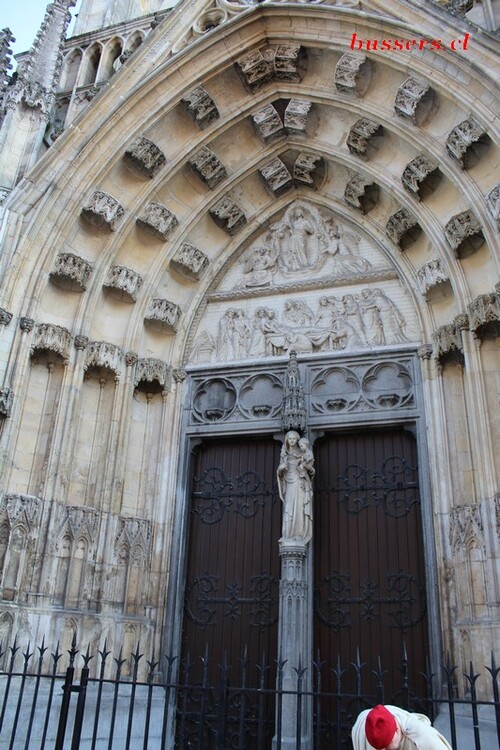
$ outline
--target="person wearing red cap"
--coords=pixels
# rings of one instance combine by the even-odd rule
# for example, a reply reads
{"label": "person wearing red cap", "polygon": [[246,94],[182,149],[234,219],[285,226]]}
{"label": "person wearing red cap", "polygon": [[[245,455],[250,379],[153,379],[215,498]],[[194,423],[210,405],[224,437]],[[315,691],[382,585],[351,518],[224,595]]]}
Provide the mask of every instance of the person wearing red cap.
{"label": "person wearing red cap", "polygon": [[354,750],[453,750],[448,742],[431,724],[429,719],[425,715],[409,712],[397,707],[379,705],[374,708],[360,713],[352,730],[352,738]]}

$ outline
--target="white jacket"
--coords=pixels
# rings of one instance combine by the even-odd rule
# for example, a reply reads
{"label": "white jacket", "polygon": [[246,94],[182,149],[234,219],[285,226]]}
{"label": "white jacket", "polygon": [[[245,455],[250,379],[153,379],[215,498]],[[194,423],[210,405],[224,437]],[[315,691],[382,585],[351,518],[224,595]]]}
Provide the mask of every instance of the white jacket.
{"label": "white jacket", "polygon": [[[453,750],[448,742],[431,724],[429,719],[424,714],[412,713],[398,707],[386,705],[387,710],[394,715],[401,728],[403,738],[399,750]],[[359,714],[352,730],[352,739],[354,750],[374,750],[365,737],[365,723],[369,710],[365,710]]]}

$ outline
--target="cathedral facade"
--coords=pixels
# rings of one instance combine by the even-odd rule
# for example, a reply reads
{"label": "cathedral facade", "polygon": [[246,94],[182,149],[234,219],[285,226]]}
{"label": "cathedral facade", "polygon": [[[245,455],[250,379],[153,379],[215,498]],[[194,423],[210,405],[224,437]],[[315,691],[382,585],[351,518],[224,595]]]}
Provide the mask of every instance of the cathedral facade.
{"label": "cathedral facade", "polygon": [[[236,660],[245,643],[253,660],[296,646],[306,662],[318,648],[330,662],[354,659],[357,647],[371,665],[380,652],[389,663],[406,647],[418,671],[449,656],[464,672],[472,662],[486,665],[500,637],[499,262],[498,54],[496,4],[395,0],[249,3],[242,0],[184,0],[174,7],[160,0],[83,0],[72,38],[65,39],[72,0],[53,0],[31,51],[20,56],[16,75],[7,76],[9,34],[3,31],[0,146],[1,242],[0,353],[0,629],[1,639],[70,644],[74,634],[94,651],[106,647],[129,654],[138,642],[147,654],[224,653]],[[296,430],[315,458],[310,524],[302,549],[286,543],[281,504],[285,493],[276,478],[284,432],[295,424],[285,403],[295,387],[302,393]],[[301,628],[285,615],[287,597],[300,608]]]}

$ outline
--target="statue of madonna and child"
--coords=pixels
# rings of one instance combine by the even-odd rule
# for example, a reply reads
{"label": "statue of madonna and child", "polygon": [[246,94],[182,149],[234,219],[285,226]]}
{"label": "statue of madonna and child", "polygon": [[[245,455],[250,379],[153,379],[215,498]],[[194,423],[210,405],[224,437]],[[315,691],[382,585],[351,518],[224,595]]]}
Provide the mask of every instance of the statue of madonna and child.
{"label": "statue of madonna and child", "polygon": [[283,504],[282,539],[297,541],[305,545],[309,542],[312,536],[313,491],[312,482],[315,474],[313,453],[306,438],[301,438],[298,432],[291,430],[286,433],[280,455],[280,460],[277,472],[278,487],[280,498]]}

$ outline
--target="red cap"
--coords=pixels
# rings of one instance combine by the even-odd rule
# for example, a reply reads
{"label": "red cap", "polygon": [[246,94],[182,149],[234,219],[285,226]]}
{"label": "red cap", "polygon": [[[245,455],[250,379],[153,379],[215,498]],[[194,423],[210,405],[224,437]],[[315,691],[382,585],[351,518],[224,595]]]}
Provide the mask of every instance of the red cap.
{"label": "red cap", "polygon": [[382,705],[377,705],[368,713],[365,723],[365,731],[367,740],[375,750],[384,750],[392,741],[397,730],[397,724],[394,716]]}

